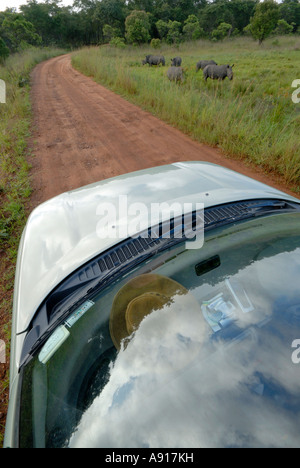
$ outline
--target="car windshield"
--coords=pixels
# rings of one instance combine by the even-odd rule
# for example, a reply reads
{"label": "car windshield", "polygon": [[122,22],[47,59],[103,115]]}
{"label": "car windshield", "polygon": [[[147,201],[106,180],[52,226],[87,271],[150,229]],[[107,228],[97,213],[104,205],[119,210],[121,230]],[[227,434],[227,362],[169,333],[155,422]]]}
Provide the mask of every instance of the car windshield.
{"label": "car windshield", "polygon": [[23,370],[20,423],[20,447],[143,447],[147,448],[170,447],[246,447],[299,446],[300,426],[300,352],[297,347],[300,343],[300,234],[299,229],[300,213],[273,215],[220,227],[206,233],[203,247],[199,250],[189,249],[182,243],[134,267],[132,272],[116,279],[100,292],[93,291],[89,297],[59,325]]}

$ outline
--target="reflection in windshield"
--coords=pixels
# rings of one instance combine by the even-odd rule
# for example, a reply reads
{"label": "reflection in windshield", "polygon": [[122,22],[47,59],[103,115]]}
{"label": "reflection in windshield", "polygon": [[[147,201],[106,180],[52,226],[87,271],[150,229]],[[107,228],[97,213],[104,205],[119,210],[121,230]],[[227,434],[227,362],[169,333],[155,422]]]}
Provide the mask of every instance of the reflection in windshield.
{"label": "reflection in windshield", "polygon": [[[154,312],[146,317],[125,349],[121,349],[111,370],[108,383],[84,415],[70,441],[70,447],[177,447],[258,446],[299,445],[299,410],[300,378],[291,361],[290,345],[292,341],[290,326],[285,317],[290,311],[284,309],[286,302],[281,294],[283,281],[290,298],[296,292],[291,280],[299,270],[300,248],[289,254],[279,254],[261,261],[245,268],[243,272],[243,284],[250,284],[258,270],[266,289],[255,297],[255,312],[250,314],[241,313],[235,316],[235,327],[241,331],[233,342],[225,339],[212,340],[208,324],[198,309],[186,310],[183,296],[174,296],[172,304]],[[281,266],[286,263],[286,255],[290,257],[290,265],[283,280]],[[284,315],[281,320],[278,316],[275,328],[269,322],[278,314]],[[272,288],[269,284],[271,271],[276,273],[272,275]],[[275,299],[272,303],[265,291]],[[197,288],[190,293],[198,296]],[[299,305],[296,313],[299,321]]]}
{"label": "reflection in windshield", "polygon": [[[25,371],[28,393],[23,392],[22,409],[23,427],[29,427],[26,410],[33,413],[32,431],[33,445],[52,446],[121,448],[126,447],[174,448],[213,447],[298,447],[300,438],[300,367],[292,362],[292,343],[300,337],[300,252],[299,217],[287,215],[281,223],[282,215],[239,224],[214,231],[199,252],[177,248],[136,269],[133,274],[114,282],[107,288],[91,297],[56,330]],[[202,265],[213,265],[212,269],[202,274]],[[218,255],[218,261],[204,263]]]}

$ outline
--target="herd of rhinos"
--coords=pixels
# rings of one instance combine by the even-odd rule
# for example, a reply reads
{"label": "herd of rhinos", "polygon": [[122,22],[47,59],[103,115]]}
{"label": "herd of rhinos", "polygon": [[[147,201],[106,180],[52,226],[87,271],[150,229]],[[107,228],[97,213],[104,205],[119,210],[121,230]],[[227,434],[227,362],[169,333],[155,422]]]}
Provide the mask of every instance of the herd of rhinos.
{"label": "herd of rhinos", "polygon": [[[232,69],[234,65],[218,65],[215,61],[211,60],[202,60],[196,63],[196,71],[203,70],[203,75],[206,82],[208,77],[214,80],[224,80],[227,76],[231,81],[233,78],[233,73]],[[172,81],[178,82],[179,81],[183,81],[184,70],[181,66],[182,61],[181,57],[176,57],[171,59],[171,65],[167,71],[167,76],[171,82]],[[147,64],[150,66],[157,66],[161,65],[165,66],[165,60],[164,56],[158,55],[147,55],[145,59],[142,62],[143,65]]]}

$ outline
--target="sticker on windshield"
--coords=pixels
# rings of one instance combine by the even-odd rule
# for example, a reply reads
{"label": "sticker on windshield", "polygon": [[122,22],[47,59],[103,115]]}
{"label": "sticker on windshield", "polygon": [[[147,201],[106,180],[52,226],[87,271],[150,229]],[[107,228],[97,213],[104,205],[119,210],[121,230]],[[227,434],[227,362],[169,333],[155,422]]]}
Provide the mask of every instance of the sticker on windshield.
{"label": "sticker on windshield", "polygon": [[91,307],[93,307],[95,303],[93,301],[89,300],[88,300],[78,309],[66,320],[65,325],[70,328],[88,311]]}
{"label": "sticker on windshield", "polygon": [[246,314],[255,309],[242,285],[236,279],[232,278],[230,280],[226,279],[221,290],[219,289],[218,293],[213,297],[202,301],[201,309],[202,309],[203,316],[214,332],[217,332],[231,324],[237,318],[240,313]]}
{"label": "sticker on windshield", "polygon": [[64,326],[59,326],[61,327],[58,327],[47,341],[43,347],[39,355],[39,360],[42,364],[46,364],[50,359],[67,339],[69,337],[70,333]]}
{"label": "sticker on windshield", "polygon": [[203,315],[206,320],[214,332],[218,331],[230,324],[233,319],[235,315],[236,308],[232,302],[225,299],[224,294],[220,293],[208,301],[204,301],[202,304],[202,309]]}

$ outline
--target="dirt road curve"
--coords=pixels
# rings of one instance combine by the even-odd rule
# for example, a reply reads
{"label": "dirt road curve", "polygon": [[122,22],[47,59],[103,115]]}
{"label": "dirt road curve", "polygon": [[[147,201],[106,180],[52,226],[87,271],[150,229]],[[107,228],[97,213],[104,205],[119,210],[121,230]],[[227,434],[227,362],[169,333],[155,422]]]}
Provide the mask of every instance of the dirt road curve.
{"label": "dirt road curve", "polygon": [[71,65],[70,55],[52,59],[37,66],[33,73],[32,99],[35,121],[33,138],[32,179],[33,190],[32,207],[60,193],[110,177],[132,171],[179,161],[201,160],[220,164],[281,188],[276,182],[248,168],[241,163],[227,159],[217,150],[195,142],[177,130],[144,111],[74,70]]}

